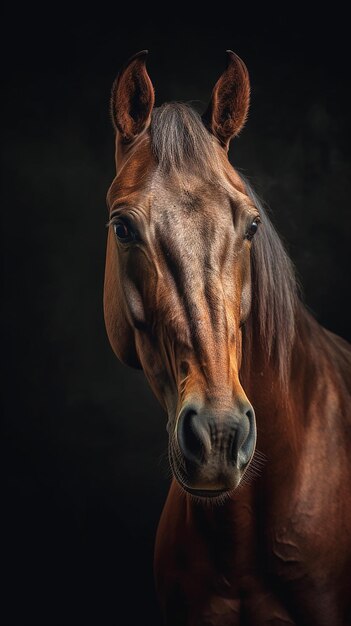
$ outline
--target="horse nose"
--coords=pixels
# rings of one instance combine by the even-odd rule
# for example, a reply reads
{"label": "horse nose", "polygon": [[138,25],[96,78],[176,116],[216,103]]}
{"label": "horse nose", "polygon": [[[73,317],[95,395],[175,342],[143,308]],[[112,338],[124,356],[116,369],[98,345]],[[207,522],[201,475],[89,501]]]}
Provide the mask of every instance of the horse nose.
{"label": "horse nose", "polygon": [[235,467],[240,470],[247,465],[251,458],[254,450],[256,439],[256,431],[253,407],[246,401],[234,410],[222,415],[204,407],[199,408],[192,405],[184,406],[179,416],[177,427],[177,438],[180,451],[187,465],[195,468],[205,464],[216,458],[225,465]]}

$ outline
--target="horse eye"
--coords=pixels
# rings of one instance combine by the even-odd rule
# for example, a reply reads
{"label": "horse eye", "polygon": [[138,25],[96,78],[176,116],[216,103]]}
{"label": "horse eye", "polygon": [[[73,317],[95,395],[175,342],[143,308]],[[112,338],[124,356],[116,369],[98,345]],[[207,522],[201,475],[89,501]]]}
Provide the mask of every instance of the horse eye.
{"label": "horse eye", "polygon": [[118,240],[124,243],[131,241],[135,238],[135,235],[133,231],[129,225],[124,221],[120,220],[119,220],[113,223],[113,225],[114,231]]}
{"label": "horse eye", "polygon": [[245,238],[251,241],[258,229],[259,223],[260,223],[260,219],[258,218],[256,218],[251,224],[245,236]]}

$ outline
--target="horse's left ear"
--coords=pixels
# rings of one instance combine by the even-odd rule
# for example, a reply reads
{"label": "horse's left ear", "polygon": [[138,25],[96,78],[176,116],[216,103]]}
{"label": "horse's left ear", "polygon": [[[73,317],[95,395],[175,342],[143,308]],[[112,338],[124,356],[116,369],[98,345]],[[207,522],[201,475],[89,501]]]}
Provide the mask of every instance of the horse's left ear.
{"label": "horse's left ear", "polygon": [[244,125],[247,117],[249,107],[250,95],[250,83],[247,69],[243,61],[233,52],[228,49],[228,63],[227,68],[223,73],[217,82],[213,90],[210,103],[206,111],[202,117],[204,123],[208,129],[219,141],[227,151],[231,138],[237,135]]}
{"label": "horse's left ear", "polygon": [[126,142],[131,141],[147,128],[151,119],[151,113],[154,105],[155,97],[152,83],[146,69],[146,59],[148,52],[146,49],[132,56],[120,72],[113,85],[111,99],[111,115],[114,126],[120,132],[122,140]]}

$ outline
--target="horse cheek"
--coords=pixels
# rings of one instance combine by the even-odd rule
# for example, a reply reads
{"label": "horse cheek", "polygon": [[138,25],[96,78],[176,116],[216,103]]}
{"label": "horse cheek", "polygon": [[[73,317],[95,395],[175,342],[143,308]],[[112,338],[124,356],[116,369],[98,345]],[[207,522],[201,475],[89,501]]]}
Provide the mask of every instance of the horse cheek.
{"label": "horse cheek", "polygon": [[106,331],[112,348],[119,360],[125,364],[137,369],[141,369],[135,346],[134,330],[128,320],[118,268],[119,268],[117,251],[113,241],[109,232],[106,261],[103,303],[104,315]]}

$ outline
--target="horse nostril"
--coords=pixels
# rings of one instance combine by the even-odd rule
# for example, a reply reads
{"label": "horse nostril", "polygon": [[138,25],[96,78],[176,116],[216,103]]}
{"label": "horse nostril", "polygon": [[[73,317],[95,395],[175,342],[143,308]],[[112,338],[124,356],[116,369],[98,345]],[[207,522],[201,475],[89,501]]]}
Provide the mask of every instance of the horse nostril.
{"label": "horse nostril", "polygon": [[208,435],[205,430],[204,426],[201,422],[195,409],[188,409],[183,412],[179,419],[177,433],[178,442],[180,449],[186,460],[199,465],[203,460],[206,446],[206,433]]}
{"label": "horse nostril", "polygon": [[256,431],[254,411],[251,406],[244,413],[244,417],[240,420],[239,434],[240,432],[239,444],[236,450],[236,457],[231,457],[236,459],[239,466],[247,465],[253,453],[256,442]]}
{"label": "horse nostril", "polygon": [[229,463],[233,463],[234,460],[237,459],[239,446],[238,447],[239,434],[237,429],[235,429],[232,434],[230,438],[230,442],[228,448],[228,456],[227,456]]}
{"label": "horse nostril", "polygon": [[250,424],[251,424],[254,418],[253,410],[251,408],[246,411],[246,415],[248,418],[250,422]]}

